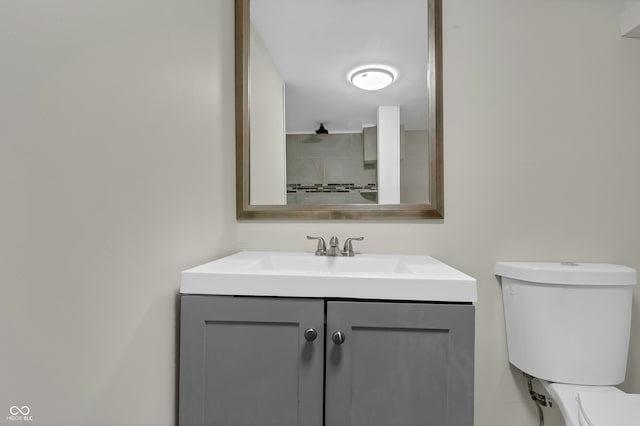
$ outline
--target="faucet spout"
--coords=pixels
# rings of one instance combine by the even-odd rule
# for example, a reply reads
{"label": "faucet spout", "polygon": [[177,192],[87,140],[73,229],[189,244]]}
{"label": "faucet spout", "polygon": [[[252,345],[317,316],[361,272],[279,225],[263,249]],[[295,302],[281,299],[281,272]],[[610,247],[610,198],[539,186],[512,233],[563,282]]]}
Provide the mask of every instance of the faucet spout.
{"label": "faucet spout", "polygon": [[330,240],[330,246],[326,254],[328,256],[342,256],[343,254],[339,248],[339,241],[337,237],[336,236],[332,236]]}

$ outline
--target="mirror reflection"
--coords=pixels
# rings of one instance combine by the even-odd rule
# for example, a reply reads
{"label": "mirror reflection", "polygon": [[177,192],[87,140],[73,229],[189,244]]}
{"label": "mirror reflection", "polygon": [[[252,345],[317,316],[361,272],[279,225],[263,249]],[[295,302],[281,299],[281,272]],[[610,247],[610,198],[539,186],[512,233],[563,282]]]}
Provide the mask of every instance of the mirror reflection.
{"label": "mirror reflection", "polygon": [[369,204],[377,205],[426,204],[430,203],[429,62],[428,0],[250,0],[248,96],[249,100],[249,183],[251,205],[332,205]]}

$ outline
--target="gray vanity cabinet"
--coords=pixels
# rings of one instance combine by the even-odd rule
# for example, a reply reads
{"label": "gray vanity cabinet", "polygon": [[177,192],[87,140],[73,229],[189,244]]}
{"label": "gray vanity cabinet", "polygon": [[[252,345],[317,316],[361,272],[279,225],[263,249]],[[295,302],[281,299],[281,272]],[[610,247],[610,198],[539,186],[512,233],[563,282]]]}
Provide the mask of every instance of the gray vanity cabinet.
{"label": "gray vanity cabinet", "polygon": [[[306,299],[200,296],[183,295],[181,306],[180,382],[179,411],[180,426],[204,425],[227,426],[307,425],[322,426],[473,426],[474,306],[469,304],[400,303]],[[314,341],[307,341],[304,331],[311,328],[318,332]]]}
{"label": "gray vanity cabinet", "polygon": [[[474,330],[474,307],[470,305],[350,302],[330,301],[327,305],[326,381],[325,424],[329,426],[362,425],[371,426],[473,426]],[[344,342],[338,345],[330,338],[337,332],[344,333]]]}
{"label": "gray vanity cabinet", "polygon": [[[324,300],[316,300],[204,296],[181,296],[180,370],[179,389],[179,426],[298,426],[322,426],[323,410]],[[304,332],[308,327],[317,330],[317,338],[309,343],[304,337]]]}

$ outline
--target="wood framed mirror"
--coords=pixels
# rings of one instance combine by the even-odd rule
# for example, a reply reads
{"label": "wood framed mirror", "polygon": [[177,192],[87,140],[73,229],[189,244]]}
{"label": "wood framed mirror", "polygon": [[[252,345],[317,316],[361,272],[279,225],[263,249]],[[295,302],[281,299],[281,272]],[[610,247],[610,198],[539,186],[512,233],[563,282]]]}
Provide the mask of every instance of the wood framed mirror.
{"label": "wood framed mirror", "polygon": [[[349,18],[349,11],[327,10],[327,0],[316,4],[313,17],[282,2],[293,1],[297,5],[315,3],[296,0],[235,0],[236,180],[236,218],[243,220],[303,220],[440,219],[444,217],[443,181],[442,46],[441,0],[379,0],[367,2],[367,12],[377,8],[379,16],[387,16],[380,24],[360,10],[356,19]],[[415,58],[420,51],[424,65],[400,65],[391,87],[409,86],[411,99],[387,97],[379,99],[351,85],[349,70],[366,61],[386,62],[384,52],[388,52],[399,61],[400,48],[386,46],[388,35],[403,32],[398,25],[408,28],[424,27],[424,34],[407,33],[407,42],[396,41]],[[348,59],[337,65],[329,54],[337,49],[308,44],[300,47],[321,56],[304,58],[305,52],[295,50],[315,37],[324,44],[342,29],[349,35],[369,32],[370,48],[377,56],[365,60],[367,40],[361,39],[358,47],[337,55]],[[304,64],[316,64],[320,76],[313,85],[301,83],[287,69],[291,58],[301,58]],[[270,74],[257,66],[260,54],[272,67],[277,77],[269,96],[261,96],[262,86],[252,72],[264,77]],[[322,87],[320,81],[330,74],[349,97],[334,94],[327,111],[311,108],[328,103],[320,96],[333,90]],[[400,172],[419,181],[418,190],[413,190],[414,195],[400,196]],[[396,184],[389,199],[382,171],[391,156]],[[368,163],[354,157],[366,158],[366,151],[373,128],[376,135],[378,156]],[[319,149],[330,145],[342,162],[337,165],[329,165],[325,157],[320,158]],[[347,111],[347,107],[360,99],[374,102],[372,106],[357,106],[368,115],[360,118]],[[399,5],[407,2],[423,9],[424,13],[401,11]],[[299,44],[281,48],[273,45],[287,33],[291,36],[285,38]],[[389,127],[395,144],[391,154],[386,153]],[[366,21],[367,31],[351,27],[355,21]],[[349,144],[353,157],[335,149]],[[265,142],[270,131],[277,145],[273,148]],[[343,118],[356,122],[361,131],[354,131]],[[306,119],[298,117],[308,106],[312,111]],[[359,167],[358,176],[347,176],[346,171]],[[332,140],[318,128],[318,124],[328,129]],[[409,80],[414,74],[420,79],[422,86]],[[391,108],[391,126],[386,116],[385,108]],[[414,156],[414,149],[425,151],[424,157]],[[391,97],[392,89],[382,89],[380,93]],[[395,20],[396,27],[380,28]],[[280,34],[271,34],[271,29],[283,29]],[[299,70],[295,71],[309,76],[312,72]],[[305,86],[311,86],[314,91],[304,92]],[[419,19],[414,26],[407,19]],[[412,111],[413,104],[421,104],[416,111]],[[314,29],[312,23],[320,22],[320,27]],[[332,16],[345,17],[331,22]],[[268,192],[275,192],[275,198],[269,198]],[[305,98],[305,105],[296,104]],[[318,33],[327,30],[331,35]],[[274,18],[287,20],[279,23]]]}

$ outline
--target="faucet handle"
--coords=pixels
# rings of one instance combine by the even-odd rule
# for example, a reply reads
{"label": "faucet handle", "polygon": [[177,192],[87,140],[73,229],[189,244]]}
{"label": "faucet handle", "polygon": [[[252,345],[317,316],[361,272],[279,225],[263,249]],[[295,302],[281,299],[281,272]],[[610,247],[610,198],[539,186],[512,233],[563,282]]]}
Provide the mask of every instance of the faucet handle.
{"label": "faucet handle", "polygon": [[356,241],[360,241],[364,240],[364,237],[354,237],[350,238],[347,238],[344,245],[343,251],[344,255],[351,257],[354,256],[354,253],[351,241],[355,240]]}
{"label": "faucet handle", "polygon": [[318,244],[315,253],[316,256],[321,256],[325,255],[327,251],[326,246],[325,240],[321,237],[307,236],[306,238],[309,240],[318,240]]}

